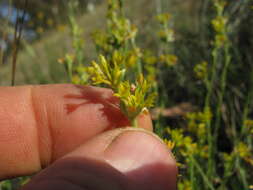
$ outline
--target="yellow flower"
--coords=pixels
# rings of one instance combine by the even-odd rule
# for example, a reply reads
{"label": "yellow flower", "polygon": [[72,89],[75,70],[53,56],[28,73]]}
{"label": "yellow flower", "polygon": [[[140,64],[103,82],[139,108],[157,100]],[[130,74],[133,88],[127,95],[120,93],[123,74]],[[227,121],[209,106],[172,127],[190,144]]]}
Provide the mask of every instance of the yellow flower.
{"label": "yellow flower", "polygon": [[134,92],[129,82],[129,81],[120,82],[117,91],[114,95],[120,98],[121,102],[121,106],[130,120],[131,120],[136,117],[139,113],[144,112],[142,111],[146,112],[146,108],[154,106],[153,105],[156,97],[156,93],[149,93],[151,86],[144,78],[141,74],[136,81],[135,86]]}
{"label": "yellow flower", "polygon": [[178,189],[181,190],[192,190],[192,186],[190,181],[188,180],[184,180],[178,184]]}
{"label": "yellow flower", "polygon": [[38,12],[36,16],[37,16],[37,18],[41,20],[42,19],[44,18],[44,13],[40,11],[41,12]]}
{"label": "yellow flower", "polygon": [[204,61],[202,61],[202,62],[198,64],[194,67],[194,71],[196,75],[196,77],[202,80],[206,79],[206,78],[208,74],[208,62]]}
{"label": "yellow flower", "polygon": [[168,42],[173,42],[175,39],[175,35],[174,30],[170,29],[164,29],[166,30],[162,29],[164,30],[160,30],[158,33],[159,38],[163,41]]}
{"label": "yellow flower", "polygon": [[79,76],[78,75],[74,75],[71,80],[73,84],[80,84],[81,82],[81,80]]}
{"label": "yellow flower", "polygon": [[244,124],[247,129],[251,131],[253,131],[253,120],[248,119],[244,121]]}
{"label": "yellow flower", "polygon": [[165,139],[164,138],[164,142],[171,151],[175,146],[175,143],[169,140]]}
{"label": "yellow flower", "polygon": [[47,25],[51,27],[54,23],[53,19],[49,18],[49,20],[48,18],[46,22],[47,24]]}
{"label": "yellow flower", "polygon": [[227,22],[227,18],[220,16],[212,20],[212,24],[216,32],[221,33],[225,30]]}
{"label": "yellow flower", "polygon": [[66,25],[57,25],[57,30],[61,32],[65,31],[66,29]]}
{"label": "yellow flower", "polygon": [[64,58],[60,58],[57,60],[59,62],[57,63],[64,64],[65,60]]}
{"label": "yellow flower", "polygon": [[40,34],[42,34],[44,31],[44,29],[40,26],[36,28],[36,32]]}
{"label": "yellow flower", "polygon": [[124,76],[125,70],[120,68],[120,63],[113,61],[113,65],[109,64],[105,57],[102,55],[99,56],[99,61],[98,63],[94,61],[91,64],[93,65],[87,68],[87,72],[90,76],[90,77],[94,84],[106,84],[106,85],[114,90],[116,90],[118,87],[121,81],[123,76]]}
{"label": "yellow flower", "polygon": [[249,148],[245,143],[241,142],[239,142],[237,146],[236,144],[235,151],[241,158],[245,159],[250,157],[250,152]]}
{"label": "yellow flower", "polygon": [[172,66],[176,64],[177,64],[178,59],[177,56],[170,54],[164,54],[159,57],[160,61],[164,63],[168,66]]}
{"label": "yellow flower", "polygon": [[171,19],[172,15],[169,13],[164,13],[157,15],[156,18],[160,24],[165,24]]}

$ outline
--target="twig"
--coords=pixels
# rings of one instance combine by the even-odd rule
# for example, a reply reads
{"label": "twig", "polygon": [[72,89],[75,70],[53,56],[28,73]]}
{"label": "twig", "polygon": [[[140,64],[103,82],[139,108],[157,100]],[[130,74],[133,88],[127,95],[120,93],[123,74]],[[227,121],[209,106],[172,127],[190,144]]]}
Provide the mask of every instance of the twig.
{"label": "twig", "polygon": [[28,0],[25,0],[24,6],[24,10],[20,20],[19,19],[19,12],[17,9],[17,16],[15,26],[14,38],[13,49],[12,70],[12,74],[11,85],[14,86],[15,84],[15,80],[16,66],[17,62],[18,52],[20,45],[20,41],[22,34],[23,26],[26,13],[26,9],[28,4]]}

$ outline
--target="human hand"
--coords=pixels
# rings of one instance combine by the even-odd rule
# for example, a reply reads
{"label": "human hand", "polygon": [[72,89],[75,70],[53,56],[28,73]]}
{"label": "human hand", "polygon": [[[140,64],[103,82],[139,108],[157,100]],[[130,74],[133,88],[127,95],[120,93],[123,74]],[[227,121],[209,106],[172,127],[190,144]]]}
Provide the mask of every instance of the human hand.
{"label": "human hand", "polygon": [[175,189],[177,170],[175,160],[165,145],[151,132],[152,126],[149,115],[141,115],[138,119],[138,125],[146,129],[126,128],[117,128],[130,124],[118,108],[118,101],[109,90],[101,88],[77,86],[63,85],[26,86],[20,87],[0,87],[0,180],[37,173],[28,184],[21,189],[26,190],[39,189],[97,190],[171,190]]}

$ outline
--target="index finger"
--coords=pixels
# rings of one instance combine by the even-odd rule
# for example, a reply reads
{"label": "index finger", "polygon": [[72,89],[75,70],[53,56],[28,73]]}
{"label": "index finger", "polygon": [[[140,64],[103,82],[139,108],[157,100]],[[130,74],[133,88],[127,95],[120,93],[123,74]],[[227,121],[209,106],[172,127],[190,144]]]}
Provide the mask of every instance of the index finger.
{"label": "index finger", "polygon": [[[1,87],[0,92],[0,179],[15,176],[25,175],[33,173],[48,165],[55,160],[63,156],[94,136],[106,130],[118,127],[129,125],[129,121],[121,112],[118,105],[118,99],[113,96],[112,91],[102,88],[98,88],[87,86],[78,86],[66,84],[60,85],[29,86],[17,87]],[[150,120],[147,116],[142,116],[140,123],[148,128],[152,128]]]}

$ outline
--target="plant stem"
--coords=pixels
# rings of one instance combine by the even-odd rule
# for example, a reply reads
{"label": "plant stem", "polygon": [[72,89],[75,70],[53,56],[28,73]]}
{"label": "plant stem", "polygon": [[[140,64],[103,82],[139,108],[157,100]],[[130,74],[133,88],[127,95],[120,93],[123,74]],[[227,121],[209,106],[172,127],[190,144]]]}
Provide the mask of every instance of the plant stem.
{"label": "plant stem", "polygon": [[[204,111],[207,111],[207,109],[210,109],[210,99],[211,97],[214,84],[215,76],[216,78],[216,70],[218,63],[218,58],[219,48],[217,47],[215,47],[212,52],[213,61],[211,69],[211,78],[209,82],[206,82],[207,86],[207,93],[205,101]],[[209,178],[214,175],[215,171],[214,155],[213,146],[213,141],[211,125],[211,120],[208,120],[206,124],[208,133],[207,132],[208,149],[208,167],[207,174]]]}
{"label": "plant stem", "polygon": [[217,139],[218,133],[219,128],[221,119],[221,110],[223,102],[223,99],[225,91],[227,78],[227,74],[228,68],[230,64],[231,60],[231,56],[229,55],[230,43],[228,42],[226,42],[225,49],[224,48],[225,58],[225,64],[222,72],[221,79],[221,92],[219,94],[218,99],[218,103],[216,111],[215,123],[214,128],[214,148],[216,148]]}
{"label": "plant stem", "polygon": [[23,13],[20,20],[19,16],[19,12],[17,11],[16,21],[15,26],[14,39],[13,46],[12,63],[12,75],[11,84],[13,87],[15,83],[16,69],[17,60],[19,47],[20,46],[20,42],[22,34],[23,26],[26,14],[26,9],[28,4],[28,0],[25,0]]}
{"label": "plant stem", "polygon": [[200,39],[201,39],[200,43],[202,43],[202,47],[205,48],[207,47],[207,43],[205,42],[207,42],[206,37],[207,32],[206,30],[208,15],[207,17],[208,13],[208,7],[210,0],[203,0],[201,3],[200,14],[199,12],[200,16],[200,24],[199,28],[200,32]]}
{"label": "plant stem", "polygon": [[195,168],[193,163],[194,161],[193,162],[194,157],[192,154],[190,157],[189,167],[190,169],[190,180],[192,189],[196,189],[196,181],[195,176],[196,176],[195,172]]}
{"label": "plant stem", "polygon": [[134,120],[133,118],[131,123],[134,128],[137,128],[138,126],[137,116],[136,118],[135,116]]}
{"label": "plant stem", "polygon": [[[137,63],[137,76],[138,76],[143,73],[142,64],[142,63],[139,57],[138,56]],[[134,38],[131,38],[131,41],[130,41],[133,48],[136,49],[137,49],[137,46]]]}
{"label": "plant stem", "polygon": [[[5,20],[4,25],[7,29],[4,30],[2,35],[2,39],[3,41],[7,41],[8,39],[9,26],[9,22],[12,10],[12,0],[9,0],[8,3],[8,9],[7,18]],[[0,65],[3,64],[4,64],[5,56],[5,52],[4,48],[0,48]]]}
{"label": "plant stem", "polygon": [[215,190],[215,189],[212,184],[209,180],[211,178],[208,178],[208,177],[203,170],[199,164],[194,158],[194,157],[191,156],[192,163],[193,163],[197,170],[198,170],[204,181],[209,188],[209,189],[214,190]]}
{"label": "plant stem", "polygon": [[215,47],[212,52],[213,61],[211,69],[211,77],[210,82],[208,82],[207,90],[207,94],[205,100],[205,107],[209,107],[210,105],[210,99],[211,97],[214,84],[214,80],[216,76],[216,68],[218,64],[218,56],[219,48]]}
{"label": "plant stem", "polygon": [[[249,91],[247,95],[246,101],[244,106],[242,122],[242,128],[240,134],[241,138],[246,134],[247,130],[246,125],[243,123],[247,120],[251,105],[252,105],[253,91],[253,69],[250,74],[250,84]],[[247,141],[250,151],[252,148],[252,137],[249,135],[248,134]]]}
{"label": "plant stem", "polygon": [[247,178],[246,173],[243,167],[241,167],[241,163],[240,165],[241,160],[237,155],[235,164],[238,171],[239,178],[241,179],[242,183],[244,188],[243,189],[247,190],[249,186],[248,181],[247,183]]}

